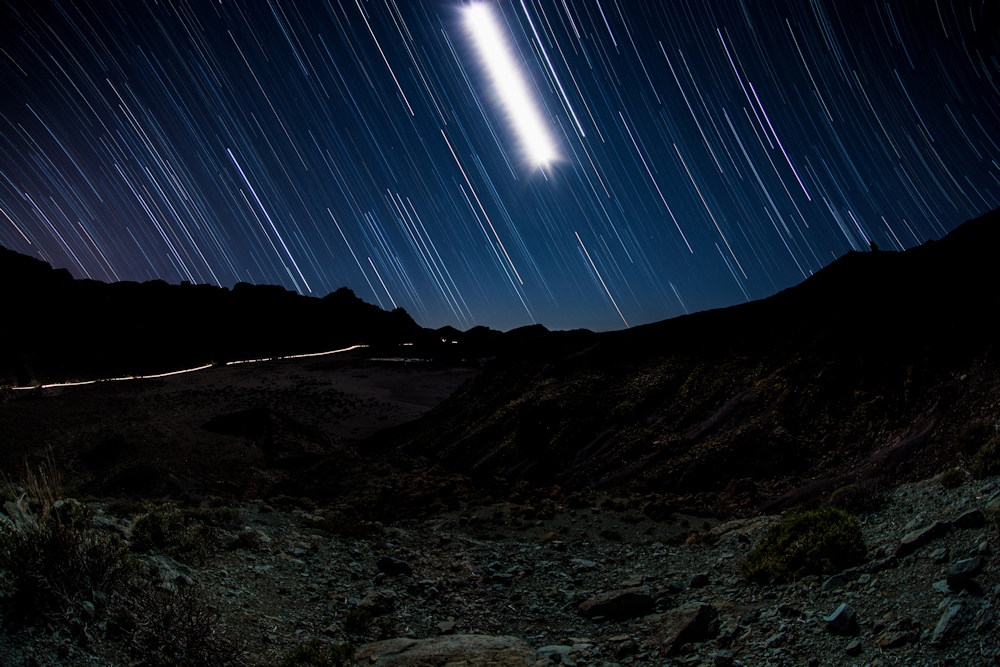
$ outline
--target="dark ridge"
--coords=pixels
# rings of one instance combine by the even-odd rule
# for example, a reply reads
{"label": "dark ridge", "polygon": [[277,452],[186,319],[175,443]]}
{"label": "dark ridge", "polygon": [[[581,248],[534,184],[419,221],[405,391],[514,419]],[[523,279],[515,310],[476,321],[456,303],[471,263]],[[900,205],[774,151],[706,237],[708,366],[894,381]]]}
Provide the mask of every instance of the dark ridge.
{"label": "dark ridge", "polygon": [[428,341],[428,335],[402,308],[389,313],[364,302],[344,287],[321,299],[302,296],[278,286],[239,284],[230,289],[206,285],[171,285],[162,281],[106,283],[73,279],[66,270],[55,270],[45,263],[0,247],[0,283],[2,287],[4,316],[0,322],[0,384],[23,384],[162,372],[209,363],[328,350],[359,343],[377,346]]}
{"label": "dark ridge", "polygon": [[74,280],[66,269],[54,269],[43,261],[0,247],[0,296],[4,316],[0,320],[0,385],[25,386],[34,384],[167,372],[210,363],[326,351],[358,344],[370,345],[367,355],[431,358],[448,363],[472,363],[549,338],[561,344],[567,334],[549,331],[538,325],[504,333],[479,326],[464,333],[450,326],[436,331],[420,327],[402,307],[388,312],[357,297],[345,286],[321,298],[300,295],[279,286],[238,283],[231,289],[209,285],[169,284],[163,281],[105,283],[91,280]]}

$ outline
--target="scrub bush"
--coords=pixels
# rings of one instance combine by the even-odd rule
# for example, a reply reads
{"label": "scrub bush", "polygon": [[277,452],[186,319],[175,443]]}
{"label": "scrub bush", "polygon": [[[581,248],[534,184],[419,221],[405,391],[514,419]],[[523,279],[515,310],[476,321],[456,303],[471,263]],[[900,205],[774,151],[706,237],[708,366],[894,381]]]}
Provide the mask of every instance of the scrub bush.
{"label": "scrub bush", "polygon": [[762,583],[780,583],[796,580],[806,576],[836,573],[863,562],[866,551],[860,524],[857,518],[837,508],[827,507],[817,510],[789,514],[781,522],[772,528],[764,539],[749,555],[741,565],[740,572],[745,579]]}

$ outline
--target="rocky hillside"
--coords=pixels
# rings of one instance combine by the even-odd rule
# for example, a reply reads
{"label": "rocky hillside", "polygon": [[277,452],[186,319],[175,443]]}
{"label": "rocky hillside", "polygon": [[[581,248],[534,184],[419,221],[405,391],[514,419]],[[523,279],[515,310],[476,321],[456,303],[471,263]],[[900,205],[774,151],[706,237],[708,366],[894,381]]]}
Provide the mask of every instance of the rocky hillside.
{"label": "rocky hillside", "polygon": [[709,510],[739,490],[748,506],[770,503],[775,510],[854,482],[884,486],[933,474],[962,456],[955,442],[976,437],[974,424],[1000,418],[1000,368],[996,357],[994,313],[1000,308],[1000,279],[992,253],[1000,238],[1000,210],[964,224],[944,238],[904,252],[849,253],[803,283],[762,301],[692,315],[637,328],[552,344],[545,342],[495,360],[484,372],[420,421],[369,443],[375,460],[468,475],[475,484],[513,490],[518,483],[569,490],[622,488],[641,493],[695,496]]}
{"label": "rocky hillside", "polygon": [[[791,583],[754,583],[740,567],[783,518],[766,516],[723,522],[678,515],[654,519],[610,500],[574,508],[557,502],[528,518],[524,507],[508,503],[466,507],[422,521],[385,526],[357,521],[349,514],[288,497],[215,508],[92,503],[89,526],[76,528],[89,544],[124,543],[132,551],[138,580],[130,590],[106,581],[100,590],[65,587],[68,608],[46,624],[23,625],[11,617],[0,639],[0,662],[9,665],[319,665],[396,667],[463,663],[498,667],[679,666],[969,665],[997,665],[1000,574],[995,566],[1000,488],[997,477],[976,482],[959,475],[898,487],[881,510],[865,516],[854,539],[860,558],[853,566],[807,575]],[[0,525],[25,527],[32,517],[26,503],[7,502]],[[156,608],[135,592],[154,587]],[[144,625],[125,626],[122,618],[144,620]],[[61,500],[63,511],[78,506]]]}

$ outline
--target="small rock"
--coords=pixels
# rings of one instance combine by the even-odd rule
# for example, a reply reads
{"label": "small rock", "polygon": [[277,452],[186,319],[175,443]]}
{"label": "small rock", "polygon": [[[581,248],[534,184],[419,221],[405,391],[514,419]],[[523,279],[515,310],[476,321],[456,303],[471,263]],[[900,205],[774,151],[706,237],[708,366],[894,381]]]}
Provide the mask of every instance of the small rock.
{"label": "small rock", "polygon": [[711,638],[717,633],[717,611],[712,605],[697,603],[691,603],[669,611],[663,614],[659,626],[652,631],[649,643],[660,648],[661,653],[666,656],[676,655],[685,644],[696,642],[701,642]]}
{"label": "small rock", "polygon": [[720,650],[710,655],[711,662],[717,667],[729,667],[733,664],[734,654],[728,650]]}
{"label": "small rock", "polygon": [[932,588],[939,593],[947,595],[955,592],[948,584],[947,580],[940,580],[932,583]]}
{"label": "small rock", "polygon": [[158,577],[159,582],[170,588],[181,586],[193,586],[196,578],[195,572],[189,567],[164,554],[140,557],[148,566],[151,573]]}
{"label": "small rock", "polygon": [[838,575],[834,575],[827,578],[822,585],[821,590],[827,592],[831,592],[835,590],[842,589],[847,583],[844,577]]}
{"label": "small rock", "polygon": [[976,631],[982,633],[992,629],[994,622],[994,615],[992,610],[988,607],[980,610],[977,615],[976,622]]}
{"label": "small rock", "polygon": [[614,656],[616,660],[621,660],[629,656],[634,655],[639,652],[639,647],[635,641],[629,639],[619,643],[614,650]]}
{"label": "small rock", "polygon": [[854,635],[859,632],[859,628],[856,617],[856,612],[853,607],[843,602],[833,613],[828,616],[823,617],[829,631],[835,634],[846,635]]}
{"label": "small rock", "polygon": [[722,625],[716,641],[721,647],[729,647],[733,642],[745,628],[739,624],[739,619],[732,618]]}
{"label": "small rock", "polygon": [[790,603],[784,603],[778,606],[777,611],[781,616],[786,618],[797,617],[801,615],[802,611],[798,605]]}
{"label": "small rock", "polygon": [[895,556],[890,555],[871,564],[871,573],[876,573],[896,568],[899,562]]}
{"label": "small rock", "polygon": [[84,613],[88,619],[93,619],[96,613],[96,609],[94,603],[88,600],[82,601],[82,606]]}
{"label": "small rock", "polygon": [[580,604],[579,609],[579,614],[586,618],[601,616],[616,620],[622,620],[650,614],[655,608],[655,599],[650,588],[645,586],[635,588],[621,589],[597,595],[592,597]]}
{"label": "small rock", "polygon": [[509,585],[514,581],[515,577],[512,573],[498,573],[491,576],[490,579],[491,582],[503,585]]}
{"label": "small rock", "polygon": [[932,644],[940,645],[964,633],[966,629],[965,625],[969,615],[968,604],[963,600],[956,600],[945,609],[933,631],[931,639]]}
{"label": "small rock", "polygon": [[950,530],[951,526],[950,522],[936,521],[926,527],[909,533],[903,537],[894,549],[892,555],[899,559],[901,559],[913,553],[927,544],[943,536]]}
{"label": "small rock", "polygon": [[376,561],[376,566],[378,570],[384,573],[388,576],[400,576],[398,575],[412,576],[412,567],[404,561],[387,556],[383,556]]}
{"label": "small rock", "polygon": [[546,658],[555,663],[565,665],[576,664],[569,658],[572,647],[565,645],[549,645],[537,649],[539,657],[544,659]]}
{"label": "small rock", "polygon": [[982,510],[976,509],[965,512],[952,522],[956,528],[963,529],[977,529],[986,526],[986,516]]}
{"label": "small rock", "polygon": [[450,635],[454,633],[456,626],[456,621],[442,621],[437,623],[438,631],[440,635]]}
{"label": "small rock", "polygon": [[943,547],[932,551],[929,557],[932,561],[937,564],[943,564],[948,562],[949,558],[949,550]]}
{"label": "small rock", "polygon": [[962,588],[978,574],[982,567],[983,563],[983,559],[979,556],[960,560],[955,562],[949,569],[946,580],[949,587],[956,590]]}
{"label": "small rock", "polygon": [[708,586],[711,582],[709,575],[706,573],[697,573],[692,576],[688,586],[691,588],[702,588]]}
{"label": "small rock", "polygon": [[585,572],[596,571],[599,567],[597,563],[593,561],[580,558],[574,558],[569,561],[574,572]]}
{"label": "small rock", "polygon": [[[857,656],[862,652],[863,648],[862,641],[855,639],[850,642],[845,649],[845,653],[850,656]],[[820,661],[816,660],[817,664]]]}
{"label": "small rock", "polygon": [[366,610],[373,616],[382,616],[391,613],[395,610],[395,595],[392,591],[387,590],[383,591],[371,591],[362,599],[357,604],[358,608]]}
{"label": "small rock", "polygon": [[895,649],[910,643],[914,643],[919,640],[920,635],[919,632],[898,632],[890,635],[879,642],[880,649]]}
{"label": "small rock", "polygon": [[638,574],[628,578],[621,583],[622,588],[632,588],[640,586],[646,581],[646,577],[642,574]]}
{"label": "small rock", "polygon": [[538,659],[538,653],[520,639],[508,636],[464,635],[453,635],[419,640],[400,638],[386,640],[360,646],[356,651],[355,662],[373,667],[400,667],[418,665],[443,665],[448,664],[489,665],[493,667],[533,667]]}
{"label": "small rock", "polygon": [[780,632],[771,636],[767,639],[765,643],[768,648],[777,648],[785,644],[787,638],[785,634]]}

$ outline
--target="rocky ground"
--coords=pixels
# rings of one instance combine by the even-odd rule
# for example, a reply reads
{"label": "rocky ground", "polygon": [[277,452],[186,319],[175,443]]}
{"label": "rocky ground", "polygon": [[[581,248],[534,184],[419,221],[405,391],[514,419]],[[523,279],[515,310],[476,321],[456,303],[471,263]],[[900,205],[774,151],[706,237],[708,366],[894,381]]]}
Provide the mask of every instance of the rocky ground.
{"label": "rocky ground", "polygon": [[[996,520],[1000,518],[1000,479],[970,480],[948,490],[939,477],[895,489],[881,510],[862,518],[868,562],[837,575],[778,586],[760,586],[740,579],[738,565],[780,517],[762,516],[723,522],[680,516],[658,522],[620,502],[575,509],[558,503],[540,513],[510,504],[471,507],[393,526],[346,524],[333,513],[289,498],[240,504],[204,560],[187,564],[155,550],[141,557],[163,586],[199,590],[218,616],[218,631],[234,643],[234,664],[275,666],[312,641],[314,650],[351,641],[361,665],[441,664],[464,660],[470,664],[654,665],[995,665],[1000,647],[994,607],[1000,597],[1000,577],[992,551],[1000,546]],[[0,643],[0,661],[13,665],[110,665],[97,631],[89,645],[38,628],[4,636]],[[128,513],[112,505],[95,504],[95,522],[104,529],[130,534]]]}

